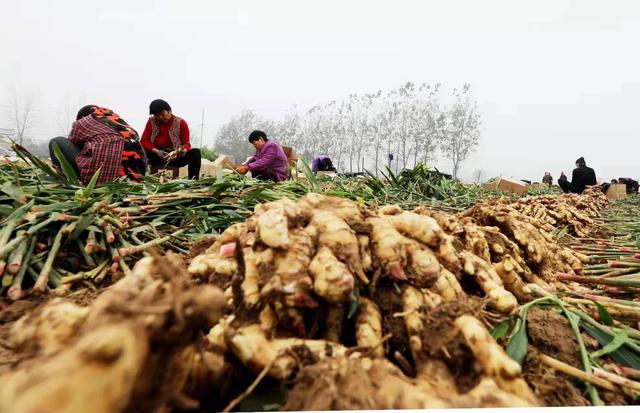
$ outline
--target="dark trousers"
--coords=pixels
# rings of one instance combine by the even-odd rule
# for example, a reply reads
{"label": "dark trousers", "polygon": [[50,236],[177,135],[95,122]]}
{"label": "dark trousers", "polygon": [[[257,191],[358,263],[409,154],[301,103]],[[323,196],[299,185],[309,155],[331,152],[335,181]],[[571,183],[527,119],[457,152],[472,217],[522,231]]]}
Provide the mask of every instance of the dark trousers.
{"label": "dark trousers", "polygon": [[56,143],[57,144],[66,160],[71,164],[75,171],[77,176],[80,177],[80,172],[75,160],[76,156],[81,152],[81,148],[75,144],[65,137],[57,137],[50,140],[49,145],[49,150],[50,156],[52,163],[60,169],[61,167],[60,163],[53,151],[52,143]]}
{"label": "dark trousers", "polygon": [[201,155],[200,150],[196,148],[192,148],[181,157],[174,160],[165,165],[165,161],[153,152],[146,150],[145,149],[150,165],[155,166],[164,167],[162,166],[182,167],[186,165],[188,166],[188,175],[189,179],[198,179],[200,175],[201,163]]}
{"label": "dark trousers", "polygon": [[558,180],[558,184],[564,193],[574,193],[579,194],[583,191],[579,191],[571,182],[566,179],[561,178],[559,179]]}
{"label": "dark trousers", "polygon": [[264,169],[266,170],[255,171],[251,171],[252,177],[260,180],[277,182],[278,181],[276,172],[272,169]]}

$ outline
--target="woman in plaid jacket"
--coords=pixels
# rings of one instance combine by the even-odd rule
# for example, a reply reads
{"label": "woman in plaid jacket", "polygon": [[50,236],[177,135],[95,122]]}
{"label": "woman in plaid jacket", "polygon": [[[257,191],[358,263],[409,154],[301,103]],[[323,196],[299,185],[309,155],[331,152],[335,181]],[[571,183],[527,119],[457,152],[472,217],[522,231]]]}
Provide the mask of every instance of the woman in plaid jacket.
{"label": "woman in plaid jacket", "polygon": [[126,177],[129,181],[140,182],[146,170],[147,160],[139,140],[137,132],[115,113],[109,109],[93,105],[88,105],[80,109],[68,138],[58,137],[51,140],[49,144],[50,156],[53,164],[60,169],[60,163],[53,150],[53,143],[57,144],[66,160],[71,164],[81,181],[85,184],[89,182],[97,170],[101,169],[97,183],[111,182],[121,177]]}

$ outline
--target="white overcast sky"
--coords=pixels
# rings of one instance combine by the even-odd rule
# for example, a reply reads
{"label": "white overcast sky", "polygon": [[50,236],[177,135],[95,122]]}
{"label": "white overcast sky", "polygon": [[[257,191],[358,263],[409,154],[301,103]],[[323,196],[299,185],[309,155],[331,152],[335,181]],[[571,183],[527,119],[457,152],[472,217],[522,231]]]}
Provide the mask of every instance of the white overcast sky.
{"label": "white overcast sky", "polygon": [[[24,0],[0,0],[0,127],[12,127],[7,115],[14,92],[22,99],[32,95],[36,109],[30,135],[41,140],[62,133],[67,117],[87,102],[111,107],[141,132],[148,115],[148,103],[158,97],[169,101],[175,113],[189,121],[193,137],[200,136],[201,109],[205,108],[205,144],[212,144],[217,127],[244,108],[252,109],[269,118],[279,118],[295,104],[302,108],[359,93],[395,88],[407,81],[441,83],[447,89],[469,82],[483,114],[482,140],[477,152],[463,166],[462,177],[470,178],[474,169],[482,168],[487,174],[539,180],[544,171],[551,171],[556,180],[562,170],[570,174],[576,158],[583,155],[602,181],[621,176],[640,177],[638,111],[640,107],[640,1],[537,0],[343,1],[318,0],[274,1],[188,1],[112,0],[107,2]],[[448,161],[439,158],[436,166],[450,171]]]}

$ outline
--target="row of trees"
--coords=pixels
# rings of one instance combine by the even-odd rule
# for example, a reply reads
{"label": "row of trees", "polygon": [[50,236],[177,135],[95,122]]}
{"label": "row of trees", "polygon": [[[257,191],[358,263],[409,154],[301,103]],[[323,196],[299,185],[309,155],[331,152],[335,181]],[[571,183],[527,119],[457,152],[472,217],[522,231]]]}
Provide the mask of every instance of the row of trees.
{"label": "row of trees", "polygon": [[261,129],[285,146],[292,146],[302,156],[308,160],[319,154],[329,155],[341,171],[357,172],[372,167],[375,172],[387,165],[395,171],[414,166],[418,163],[434,161],[439,151],[451,161],[454,178],[458,174],[461,164],[474,150],[479,143],[481,122],[477,102],[472,98],[470,85],[466,84],[460,89],[454,88],[447,104],[441,100],[441,84],[431,85],[408,82],[402,86],[385,93],[381,90],[363,95],[351,94],[346,99],[315,106],[302,113],[295,108],[278,121],[266,120],[251,110],[243,111],[220,128],[216,136],[215,150],[233,157],[237,161],[244,161],[254,150],[247,142],[248,133],[254,129]]}

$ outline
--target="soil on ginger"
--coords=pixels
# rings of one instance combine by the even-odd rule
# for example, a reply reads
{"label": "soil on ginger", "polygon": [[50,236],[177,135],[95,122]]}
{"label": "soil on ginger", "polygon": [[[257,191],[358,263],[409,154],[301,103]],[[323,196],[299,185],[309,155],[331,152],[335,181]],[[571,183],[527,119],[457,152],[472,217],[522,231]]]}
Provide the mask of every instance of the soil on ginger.
{"label": "soil on ginger", "polygon": [[534,392],[543,402],[547,406],[588,406],[592,404],[583,395],[583,386],[577,386],[572,378],[554,369],[539,361],[538,354],[543,353],[578,368],[581,368],[580,352],[575,335],[568,322],[562,315],[556,312],[533,308],[528,312],[527,323],[527,329],[530,342],[523,370],[524,376]]}
{"label": "soil on ginger", "polygon": [[[0,375],[14,364],[24,358],[19,356],[8,346],[9,333],[14,323],[23,316],[34,312],[43,305],[57,297],[54,295],[43,295],[33,294],[25,299],[12,302],[1,301],[0,306]],[[66,300],[82,306],[88,306],[102,291],[85,289],[84,290],[73,292],[62,297]]]}
{"label": "soil on ginger", "polygon": [[[359,360],[337,359],[335,360],[326,360],[314,365],[305,367],[296,378],[294,387],[286,394],[286,402],[281,410],[289,411],[313,410],[317,411],[338,410],[371,410],[381,408],[380,401],[375,398],[385,391],[385,382],[381,379],[389,377],[373,375],[371,370],[365,370]],[[388,408],[396,406],[384,406],[382,408]],[[396,374],[401,372],[397,369]]]}
{"label": "soil on ginger", "polygon": [[[384,280],[375,291],[372,298],[380,308],[382,316],[383,336],[390,334],[392,335],[385,345],[385,352],[389,357],[389,359],[397,362],[395,354],[397,352],[406,360],[411,361],[412,359],[406,327],[402,318],[393,316],[394,313],[402,312],[402,296],[400,292],[394,288],[393,283],[389,283]],[[402,366],[403,372],[409,376],[415,376],[416,372],[413,366]]]}
{"label": "soil on ginger", "polygon": [[576,337],[568,322],[564,316],[556,312],[533,308],[528,312],[527,321],[527,329],[531,344],[542,352],[550,356],[578,368],[582,368],[581,363],[580,353]]}
{"label": "soil on ginger", "polygon": [[211,246],[214,244],[217,238],[216,236],[203,236],[191,244],[190,253],[188,258],[192,258],[202,254]]}
{"label": "soil on ginger", "polygon": [[466,345],[462,336],[454,325],[455,319],[461,315],[468,314],[479,316],[481,311],[482,301],[472,297],[458,301],[444,302],[434,309],[426,309],[426,317],[422,334],[423,353],[427,356],[443,360],[447,365],[455,380],[456,386],[460,393],[465,393],[472,389],[481,380],[481,371],[474,368],[474,356]]}
{"label": "soil on ginger", "polygon": [[0,314],[0,374],[10,368],[13,364],[21,359],[9,346],[8,341],[10,330],[14,322],[24,315],[34,310],[43,302],[41,298],[30,300],[21,300],[10,303],[2,302]]}

